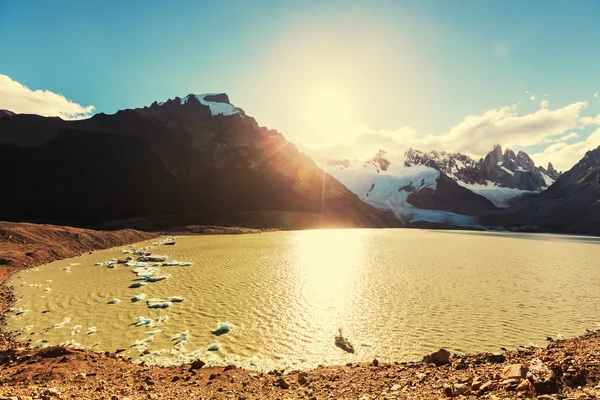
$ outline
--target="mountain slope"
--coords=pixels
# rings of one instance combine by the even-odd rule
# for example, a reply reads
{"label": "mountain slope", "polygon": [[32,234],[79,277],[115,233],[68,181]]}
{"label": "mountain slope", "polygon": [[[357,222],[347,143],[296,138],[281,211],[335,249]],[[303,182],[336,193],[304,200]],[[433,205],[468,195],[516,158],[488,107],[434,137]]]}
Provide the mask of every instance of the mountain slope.
{"label": "mountain slope", "polygon": [[119,219],[138,217],[155,218],[170,215],[160,220],[168,225],[174,221],[215,223],[223,221],[239,224],[250,218],[255,225],[284,227],[331,226],[394,226],[396,222],[391,216],[366,204],[333,178],[324,174],[311,159],[303,155],[277,131],[261,127],[240,109],[233,106],[225,94],[188,95],[140,109],[118,111],[115,115],[99,114],[87,120],[69,121],[32,115],[17,115],[0,119],[0,167],[5,171],[13,171],[3,182],[3,189],[11,196],[0,196],[0,220],[29,220],[81,225],[88,225]]}
{"label": "mountain slope", "polygon": [[570,170],[561,175],[549,189],[539,194],[528,197],[516,205],[505,214],[495,219],[491,219],[490,222],[513,227],[529,226],[530,229],[548,231],[600,235],[600,147],[590,151]]}

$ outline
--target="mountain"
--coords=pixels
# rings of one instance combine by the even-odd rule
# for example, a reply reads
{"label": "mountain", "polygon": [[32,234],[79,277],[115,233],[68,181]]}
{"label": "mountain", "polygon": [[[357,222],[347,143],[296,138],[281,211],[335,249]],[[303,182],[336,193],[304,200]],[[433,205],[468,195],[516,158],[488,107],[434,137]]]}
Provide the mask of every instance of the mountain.
{"label": "mountain", "polygon": [[361,162],[357,160],[322,160],[322,167],[356,194],[364,201],[383,210],[393,210],[401,219],[413,222],[418,221],[441,222],[457,226],[483,226],[478,217],[492,213],[498,208],[506,208],[519,197],[545,191],[560,175],[550,164],[547,169],[536,166],[528,155],[522,151],[516,154],[510,148],[503,151],[500,146],[495,146],[486,156],[478,161],[466,155],[442,151],[425,152],[410,148],[402,158],[390,157],[385,150],[380,150],[373,157]]}
{"label": "mountain", "polygon": [[536,192],[547,189],[560,175],[550,163],[547,168],[537,167],[527,153],[520,151],[516,155],[511,149],[507,149],[503,152],[501,146],[497,145],[484,158],[477,161],[466,155],[441,151],[422,152],[411,148],[406,154],[405,165],[426,165],[442,172],[456,180],[469,185],[477,184],[482,185],[491,184],[501,187]]}
{"label": "mountain", "polygon": [[600,235],[600,147],[590,151],[572,168],[560,176],[548,190],[532,196],[527,197],[499,216],[495,216],[488,221],[491,224],[499,224],[515,228],[526,226],[530,230]]}
{"label": "mountain", "polygon": [[0,220],[48,222],[87,226],[119,220],[114,226],[123,226],[134,217],[143,227],[152,228],[188,223],[241,224],[248,226],[294,228],[321,226],[395,226],[396,221],[392,216],[361,201],[338,181],[326,174],[309,158],[301,153],[278,132],[260,126],[241,109],[231,104],[225,93],[178,97],[143,108],[122,110],[113,115],[99,114],[85,120],[73,121],[20,114],[0,119],[0,166],[5,173],[2,183],[4,196],[0,196]]}
{"label": "mountain", "polygon": [[0,109],[0,118],[4,118],[9,117],[14,115],[16,114],[11,111],[3,109]]}
{"label": "mountain", "polygon": [[477,227],[481,226],[476,216],[481,213],[491,212],[496,209],[493,203],[484,197],[465,188],[442,172],[429,166],[390,161],[385,151],[381,150],[372,158],[364,162],[344,160],[331,160],[322,162],[322,168],[341,182],[361,199],[367,203],[382,210],[391,210],[405,224],[425,222],[450,226]]}

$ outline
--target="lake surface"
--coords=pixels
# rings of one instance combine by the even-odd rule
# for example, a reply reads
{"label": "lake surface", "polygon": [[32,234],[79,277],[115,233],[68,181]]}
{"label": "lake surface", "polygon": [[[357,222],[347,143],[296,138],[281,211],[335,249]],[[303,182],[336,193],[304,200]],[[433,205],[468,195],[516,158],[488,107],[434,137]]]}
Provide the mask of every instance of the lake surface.
{"label": "lake surface", "polygon": [[[138,279],[129,267],[119,265],[113,269],[95,263],[125,257],[121,250],[148,246],[153,242],[100,251],[18,273],[10,280],[19,299],[13,308],[26,312],[8,315],[9,329],[17,331],[18,338],[37,346],[70,343],[100,351],[126,348],[124,355],[135,359],[145,348],[152,353],[143,357],[148,362],[163,364],[180,363],[199,357],[213,365],[233,363],[243,367],[269,370],[273,368],[307,369],[320,364],[338,364],[377,359],[391,361],[415,360],[443,346],[453,352],[499,351],[501,346],[513,349],[520,345],[545,345],[545,336],[575,336],[598,327],[600,296],[600,240],[595,238],[551,235],[434,231],[406,229],[386,230],[357,229],[280,232],[253,235],[191,236],[178,238],[175,246],[155,245],[151,252],[194,263],[188,267],[160,267],[160,274],[171,274],[171,278],[135,289],[128,286]],[[131,302],[132,296],[145,293],[148,298],[186,297],[165,309],[149,309],[145,301]],[[356,354],[347,354],[333,344],[339,327],[355,347]],[[223,321],[233,325],[229,333],[219,336],[210,333]],[[153,318],[148,325],[134,326],[138,317]],[[188,329],[189,335],[182,344],[172,339]],[[169,319],[157,325],[156,318],[167,315]],[[210,344],[218,344],[219,351],[207,351]],[[113,298],[121,299],[119,304],[107,304]]]}

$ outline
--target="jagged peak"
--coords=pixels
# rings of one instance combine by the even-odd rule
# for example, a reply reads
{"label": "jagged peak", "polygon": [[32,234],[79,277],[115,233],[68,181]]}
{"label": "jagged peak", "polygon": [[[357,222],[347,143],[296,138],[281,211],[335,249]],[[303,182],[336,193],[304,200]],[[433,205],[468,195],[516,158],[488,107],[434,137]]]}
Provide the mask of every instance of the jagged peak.
{"label": "jagged peak", "polygon": [[239,114],[243,116],[245,115],[242,109],[234,106],[230,101],[228,95],[225,93],[206,93],[202,94],[192,94],[182,97],[176,97],[173,99],[169,99],[164,102],[156,102],[152,103],[151,107],[160,107],[174,103],[182,106],[187,104],[191,104],[196,102],[209,107],[212,115],[214,116],[219,115],[223,115],[227,116]]}

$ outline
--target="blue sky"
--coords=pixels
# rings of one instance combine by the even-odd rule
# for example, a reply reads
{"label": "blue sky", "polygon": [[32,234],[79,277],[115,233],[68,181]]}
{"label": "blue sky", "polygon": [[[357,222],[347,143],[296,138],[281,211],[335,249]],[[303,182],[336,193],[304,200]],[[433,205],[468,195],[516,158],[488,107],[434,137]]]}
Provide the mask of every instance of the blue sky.
{"label": "blue sky", "polygon": [[[540,164],[553,156],[564,166],[577,160],[586,146],[600,145],[594,138],[576,148],[566,147],[585,141],[597,129],[597,125],[576,126],[575,120],[600,114],[600,103],[594,93],[600,90],[598,39],[600,35],[600,1],[488,1],[484,0],[390,1],[178,1],[175,5],[162,1],[22,1],[0,0],[0,74],[33,90],[41,89],[63,95],[79,105],[95,107],[95,112],[109,113],[191,93],[227,92],[234,104],[243,108],[261,124],[277,129],[302,146],[332,148],[367,132],[400,142],[399,148],[414,141],[416,146],[439,145],[478,156],[492,141],[537,153]],[[463,126],[468,116],[480,116],[477,131],[461,132],[453,142],[452,129]],[[586,107],[574,107],[562,112],[523,119],[540,111],[542,99],[550,101],[546,109],[557,111],[581,101]],[[523,132],[509,132],[504,141],[504,127],[521,123]],[[575,132],[564,146],[551,141]],[[7,94],[0,98],[0,108],[10,106]],[[470,145],[463,136],[471,134],[480,138]],[[492,110],[515,106],[515,110],[488,114]],[[446,135],[444,141],[432,140]]]}

